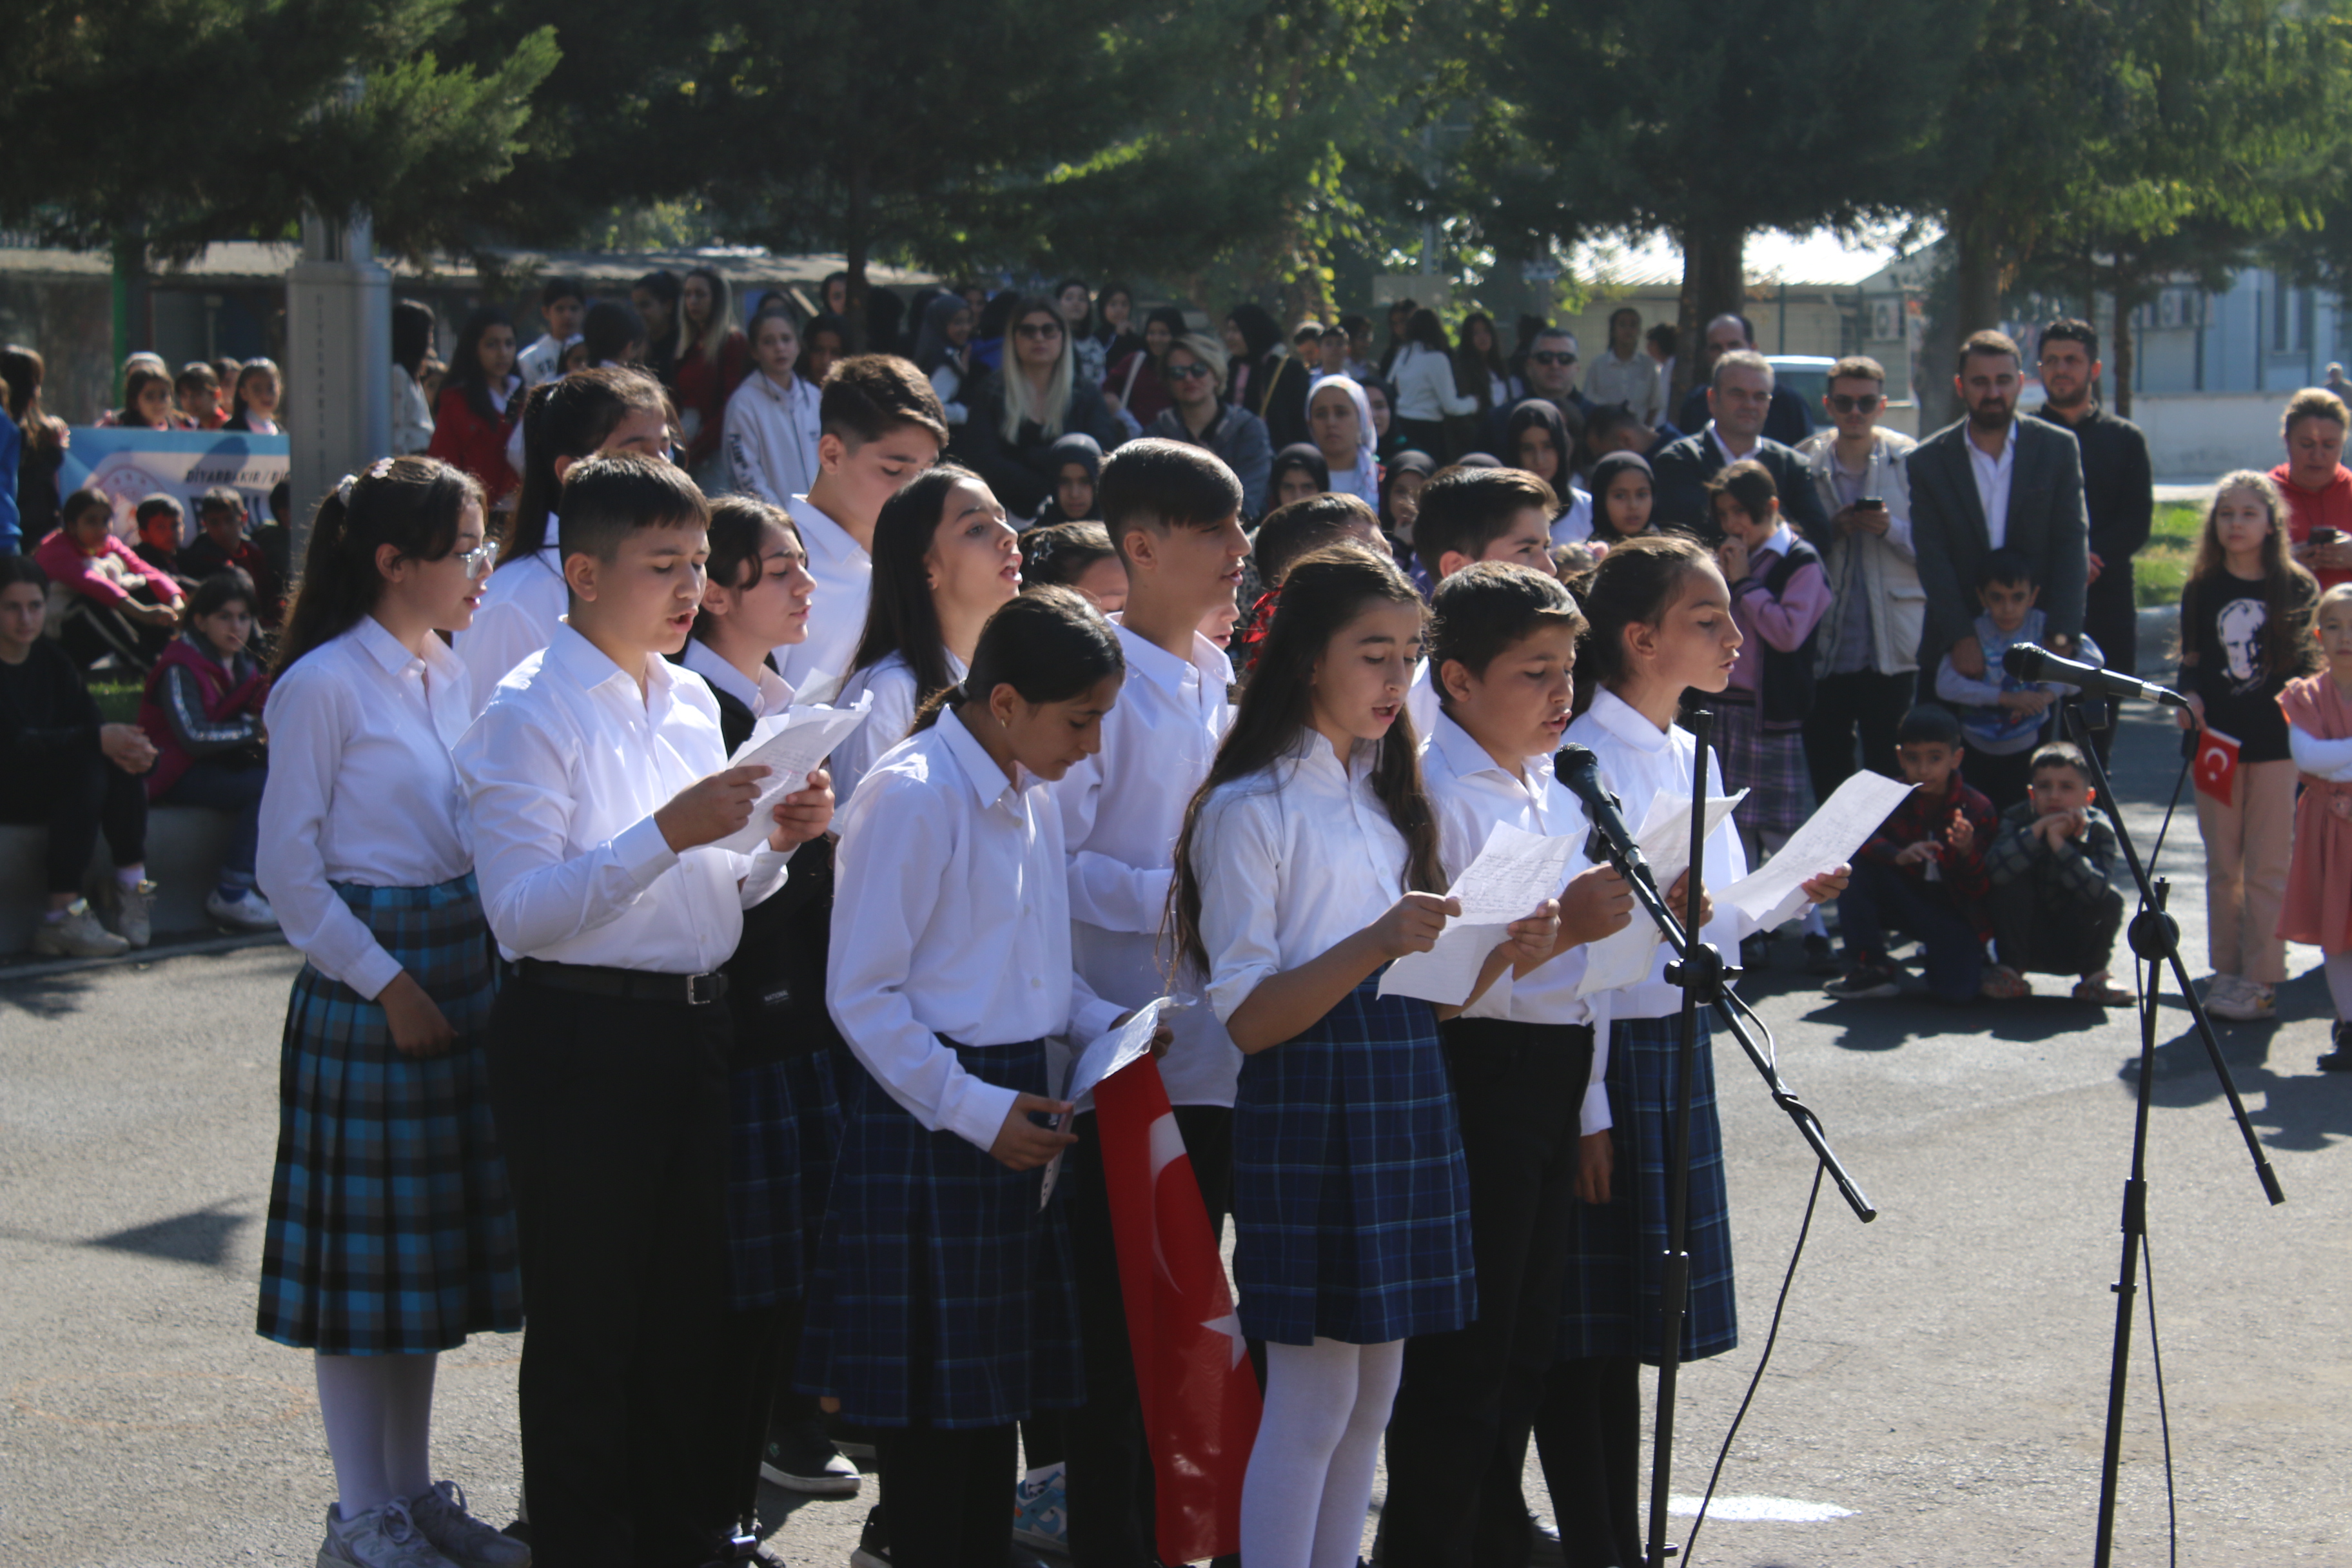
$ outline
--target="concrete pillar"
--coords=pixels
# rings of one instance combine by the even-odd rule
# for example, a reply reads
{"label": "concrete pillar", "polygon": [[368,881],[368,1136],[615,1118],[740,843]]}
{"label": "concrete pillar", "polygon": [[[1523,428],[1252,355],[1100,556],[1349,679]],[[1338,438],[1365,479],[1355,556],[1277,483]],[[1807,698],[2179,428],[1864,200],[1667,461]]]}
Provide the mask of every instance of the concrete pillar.
{"label": "concrete pillar", "polygon": [[390,453],[390,273],[373,260],[372,225],[363,213],[343,225],[311,212],[302,221],[303,258],[287,274],[288,334],[282,412],[290,444],[293,557],[298,573],[318,501],[342,478]]}

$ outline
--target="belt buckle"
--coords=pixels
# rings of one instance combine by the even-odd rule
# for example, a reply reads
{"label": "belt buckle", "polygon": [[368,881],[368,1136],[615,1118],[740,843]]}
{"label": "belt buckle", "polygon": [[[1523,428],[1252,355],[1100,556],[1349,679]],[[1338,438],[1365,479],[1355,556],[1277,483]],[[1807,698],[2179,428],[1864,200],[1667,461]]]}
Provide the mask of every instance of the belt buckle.
{"label": "belt buckle", "polygon": [[721,1000],[724,991],[724,975],[715,973],[688,976],[687,985],[687,1001],[689,1005],[712,1005]]}

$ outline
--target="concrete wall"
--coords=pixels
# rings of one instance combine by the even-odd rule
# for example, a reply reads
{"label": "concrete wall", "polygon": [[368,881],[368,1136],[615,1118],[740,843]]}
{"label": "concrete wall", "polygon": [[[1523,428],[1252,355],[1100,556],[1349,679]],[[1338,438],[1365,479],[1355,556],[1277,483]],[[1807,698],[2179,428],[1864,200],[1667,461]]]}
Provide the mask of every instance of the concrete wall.
{"label": "concrete wall", "polygon": [[[226,814],[189,807],[155,806],[149,813],[146,872],[159,889],[152,923],[157,939],[193,934],[215,934],[217,930],[204,910],[205,899],[213,888],[231,826]],[[47,901],[42,864],[47,830],[31,826],[0,826],[0,955],[28,952],[35,925]],[[84,885],[97,888],[111,878],[112,865],[101,840]]]}
{"label": "concrete wall", "polygon": [[2153,472],[2159,478],[2206,479],[2237,468],[2271,469],[2285,456],[2279,424],[2286,398],[2280,392],[2136,395],[2130,417],[2144,430],[2149,444]]}

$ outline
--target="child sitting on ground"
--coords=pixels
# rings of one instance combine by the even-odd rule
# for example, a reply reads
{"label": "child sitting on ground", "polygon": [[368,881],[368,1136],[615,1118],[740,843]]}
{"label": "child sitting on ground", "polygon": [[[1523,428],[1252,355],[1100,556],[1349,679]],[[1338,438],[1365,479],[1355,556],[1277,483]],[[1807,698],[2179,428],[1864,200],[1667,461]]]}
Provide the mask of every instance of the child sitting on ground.
{"label": "child sitting on ground", "polygon": [[[1967,743],[1967,781],[1987,796],[1997,811],[2006,812],[2026,800],[2032,759],[2049,729],[2050,710],[2072,688],[2053,683],[2031,683],[2005,672],[2001,658],[2012,645],[2042,642],[2047,619],[2036,604],[2040,588],[2032,560],[2021,551],[2002,547],[1987,554],[1979,570],[1974,588],[1984,613],[1974,619],[1973,636],[1952,646],[1936,672],[1936,694],[1946,702],[1956,704]],[[2086,636],[2074,657],[2085,663],[2103,668],[2105,657]]]}
{"label": "child sitting on ground", "polygon": [[2029,800],[2006,811],[1985,861],[1992,888],[1990,906],[2000,961],[1981,983],[1983,995],[2008,1000],[2031,994],[2024,972],[2080,975],[2072,997],[2107,1005],[2128,1005],[2134,997],[2109,982],[2109,957],[2124,917],[2124,899],[2107,879],[2119,850],[2116,837],[2105,815],[2095,807],[2087,763],[2074,744],[2060,742],[2042,746],[2031,757]]}
{"label": "child sitting on ground", "polygon": [[1906,713],[1897,731],[1897,756],[1906,779],[1916,787],[1853,858],[1853,877],[1839,901],[1841,929],[1852,968],[1824,989],[1835,1000],[1890,997],[1899,994],[1903,971],[1890,958],[1885,927],[1889,919],[1921,940],[1930,994],[1954,1004],[1976,998],[1983,976],[1985,940],[1992,933],[1986,901],[1990,890],[1985,858],[2000,826],[1990,801],[1960,778],[1965,746],[1960,721],[1948,708],[1922,703]]}

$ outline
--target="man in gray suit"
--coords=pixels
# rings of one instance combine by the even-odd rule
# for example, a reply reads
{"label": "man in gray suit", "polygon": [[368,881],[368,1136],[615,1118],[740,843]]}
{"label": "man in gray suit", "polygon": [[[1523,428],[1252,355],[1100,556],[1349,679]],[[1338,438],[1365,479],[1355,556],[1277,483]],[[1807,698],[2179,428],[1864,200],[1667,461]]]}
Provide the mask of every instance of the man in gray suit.
{"label": "man in gray suit", "polygon": [[2020,550],[2033,563],[2052,650],[2072,654],[2083,631],[2088,572],[2088,516],[2079,449],[2070,431],[2015,414],[2022,380],[2020,350],[2006,334],[1988,330],[1972,334],[1962,346],[1957,384],[1967,416],[1923,440],[1906,458],[1917,572],[1926,595],[1927,618],[1919,661],[1923,686],[1932,690],[1933,671],[1952,645],[1969,637],[1979,603],[1973,584],[1981,561],[1996,547]]}

